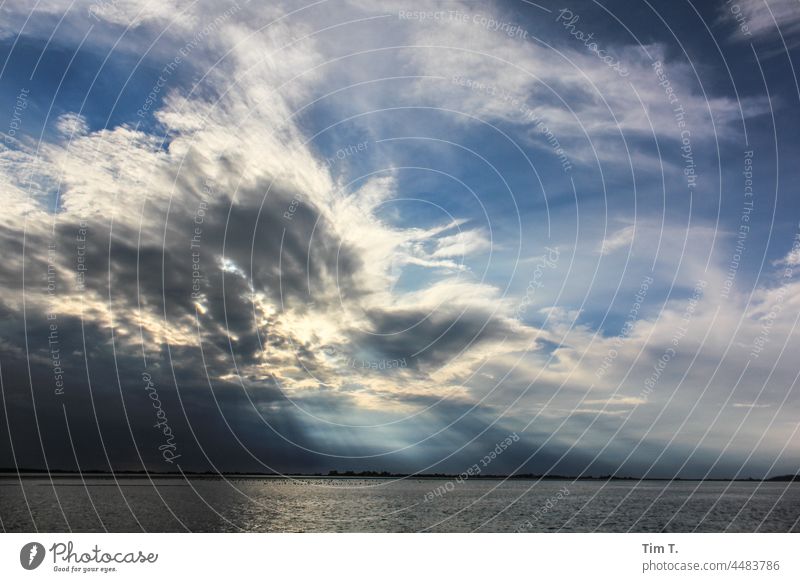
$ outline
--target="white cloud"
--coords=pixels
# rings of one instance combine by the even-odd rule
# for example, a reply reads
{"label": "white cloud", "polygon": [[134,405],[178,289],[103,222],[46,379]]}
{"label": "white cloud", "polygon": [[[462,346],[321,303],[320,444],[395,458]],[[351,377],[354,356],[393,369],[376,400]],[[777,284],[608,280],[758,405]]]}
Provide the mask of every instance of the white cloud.
{"label": "white cloud", "polygon": [[636,229],[635,225],[631,225],[623,228],[613,233],[603,241],[598,251],[599,254],[604,255],[608,255],[621,248],[629,247],[633,242]]}
{"label": "white cloud", "polygon": [[491,247],[491,243],[484,232],[477,230],[469,230],[436,239],[436,248],[432,254],[433,258],[458,257],[462,257],[487,250]]}
{"label": "white cloud", "polygon": [[734,38],[744,41],[752,37],[770,37],[777,38],[779,33],[787,40],[796,35],[800,30],[800,11],[797,0],[737,0],[733,2],[723,2],[720,8],[723,17],[736,27]]}
{"label": "white cloud", "polygon": [[72,138],[84,135],[88,132],[88,126],[86,118],[84,116],[74,113],[67,113],[58,117],[56,121],[56,128],[65,138]]}

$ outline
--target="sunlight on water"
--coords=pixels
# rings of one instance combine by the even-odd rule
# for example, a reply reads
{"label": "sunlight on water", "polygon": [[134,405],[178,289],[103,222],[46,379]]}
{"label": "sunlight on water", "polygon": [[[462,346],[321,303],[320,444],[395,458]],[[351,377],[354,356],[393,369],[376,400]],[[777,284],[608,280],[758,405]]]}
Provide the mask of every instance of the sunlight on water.
{"label": "sunlight on water", "polygon": [[305,478],[289,479],[239,478],[226,480],[202,478],[193,480],[132,478],[86,478],[86,487],[79,478],[55,478],[55,490],[47,478],[25,478],[21,487],[17,478],[0,479],[0,514],[6,531],[34,531],[34,526],[40,531],[242,531],[265,532],[302,531],[401,532],[432,531],[452,532],[631,531],[778,532],[797,531],[800,514],[800,485],[787,483],[707,482],[589,482],[517,480],[513,481],[477,480],[457,483],[428,479],[409,480]]}

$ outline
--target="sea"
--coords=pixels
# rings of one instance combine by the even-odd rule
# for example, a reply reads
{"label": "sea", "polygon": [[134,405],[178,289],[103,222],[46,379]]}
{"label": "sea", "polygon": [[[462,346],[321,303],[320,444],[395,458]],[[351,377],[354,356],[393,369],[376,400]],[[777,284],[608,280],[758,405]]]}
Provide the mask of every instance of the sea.
{"label": "sea", "polygon": [[461,480],[405,478],[334,478],[239,476],[234,477],[68,476],[0,477],[0,527],[7,532],[450,532],[800,532],[800,483],[770,482],[579,480]]}

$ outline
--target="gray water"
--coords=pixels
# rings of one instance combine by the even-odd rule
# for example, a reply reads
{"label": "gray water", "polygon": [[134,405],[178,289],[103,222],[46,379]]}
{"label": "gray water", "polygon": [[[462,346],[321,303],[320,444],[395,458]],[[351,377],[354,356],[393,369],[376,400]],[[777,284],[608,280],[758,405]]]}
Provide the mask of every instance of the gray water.
{"label": "gray water", "polygon": [[420,479],[234,478],[121,478],[40,477],[19,479],[0,477],[0,517],[4,531],[93,532],[249,531],[254,532],[437,532],[592,531],[623,532],[628,531],[777,532],[800,531],[800,484],[778,483],[581,481],[477,480],[462,482]]}

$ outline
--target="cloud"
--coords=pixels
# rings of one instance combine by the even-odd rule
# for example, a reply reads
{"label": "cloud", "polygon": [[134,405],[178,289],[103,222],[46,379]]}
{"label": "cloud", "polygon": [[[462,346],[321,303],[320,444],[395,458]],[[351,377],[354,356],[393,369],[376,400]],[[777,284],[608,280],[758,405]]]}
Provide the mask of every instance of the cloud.
{"label": "cloud", "polygon": [[452,257],[461,257],[486,250],[490,248],[491,244],[485,234],[479,231],[472,230],[439,238],[436,242],[436,248],[432,255],[435,258]]}
{"label": "cloud", "polygon": [[598,252],[602,255],[608,255],[619,249],[627,247],[633,243],[635,232],[635,226],[631,225],[623,228],[613,233],[603,241]]}
{"label": "cloud", "polygon": [[743,0],[723,3],[720,10],[726,20],[737,26],[734,38],[741,41],[746,40],[750,37],[776,37],[780,34],[786,40],[792,41],[800,30],[800,16],[797,9],[797,3],[793,0]]}
{"label": "cloud", "polygon": [[795,267],[800,265],[800,249],[798,245],[794,245],[792,249],[786,255],[786,256],[779,260],[774,262],[774,266],[778,266]]}
{"label": "cloud", "polygon": [[58,117],[56,121],[56,128],[65,138],[70,138],[83,135],[88,132],[88,126],[86,118],[84,116],[73,113],[67,113]]}
{"label": "cloud", "polygon": [[[768,111],[768,101],[757,96],[738,100],[723,96],[705,95],[698,91],[694,72],[689,64],[670,59],[663,44],[613,46],[629,75],[623,78],[580,44],[566,31],[559,35],[559,30],[539,42],[525,41],[500,34],[475,24],[472,20],[446,19],[442,21],[408,23],[413,42],[420,47],[411,56],[412,63],[428,76],[439,78],[441,82],[419,81],[414,95],[418,99],[477,117],[486,122],[508,124],[526,129],[526,142],[554,155],[562,148],[570,161],[590,165],[596,163],[627,164],[630,156],[650,158],[650,154],[632,152],[622,138],[630,141],[655,135],[660,140],[679,140],[680,131],[676,125],[675,114],[653,69],[654,62],[663,62],[680,104],[686,112],[694,140],[729,139],[737,135],[739,120],[760,115]],[[466,34],[471,39],[467,48],[461,41]],[[658,160],[659,166],[671,162],[667,158]],[[452,85],[446,92],[440,88],[444,83]],[[463,3],[463,12],[470,13],[471,9]],[[441,50],[437,47],[454,47],[450,50]],[[464,118],[463,123],[476,123]]]}

